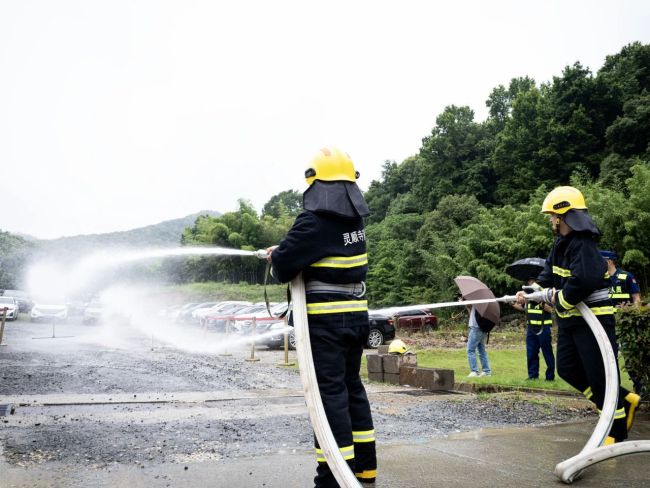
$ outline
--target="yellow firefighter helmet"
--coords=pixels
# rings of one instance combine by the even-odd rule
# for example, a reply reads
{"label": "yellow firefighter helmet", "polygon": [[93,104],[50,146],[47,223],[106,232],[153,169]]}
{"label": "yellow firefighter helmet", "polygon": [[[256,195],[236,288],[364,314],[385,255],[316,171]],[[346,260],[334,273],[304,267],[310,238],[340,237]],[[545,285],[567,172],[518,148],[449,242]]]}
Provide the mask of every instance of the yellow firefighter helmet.
{"label": "yellow firefighter helmet", "polygon": [[574,209],[581,210],[586,210],[587,208],[584,197],[578,189],[570,186],[560,186],[549,192],[543,202],[541,212],[549,214],[564,214],[570,210]]}
{"label": "yellow firefighter helmet", "polygon": [[355,169],[352,161],[348,154],[335,147],[329,146],[321,149],[311,161],[305,173],[305,177],[308,185],[311,185],[315,180],[328,181],[344,181],[355,182],[360,175]]}
{"label": "yellow firefighter helmet", "polygon": [[397,339],[392,341],[389,346],[388,351],[391,354],[405,354],[408,350],[405,344],[402,340]]}

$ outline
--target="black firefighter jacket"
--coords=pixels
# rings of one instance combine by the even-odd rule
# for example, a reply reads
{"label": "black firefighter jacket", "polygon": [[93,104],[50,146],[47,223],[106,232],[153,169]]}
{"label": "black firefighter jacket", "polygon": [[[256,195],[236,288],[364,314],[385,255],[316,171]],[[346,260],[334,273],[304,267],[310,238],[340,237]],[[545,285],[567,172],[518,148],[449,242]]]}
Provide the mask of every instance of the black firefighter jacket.
{"label": "black firefighter jacket", "polygon": [[582,300],[603,323],[613,320],[613,308],[607,292],[609,283],[606,263],[600,254],[593,234],[586,232],[578,232],[574,231],[565,236],[559,236],[555,239],[549,256],[546,261],[544,269],[537,278],[537,282],[544,287],[554,287],[557,291],[555,299],[555,309],[558,319],[558,327],[565,327],[584,322],[580,313],[574,306]]}
{"label": "black firefighter jacket", "polygon": [[[281,282],[288,282],[302,272],[306,286],[313,280],[326,283],[339,284],[347,284],[365,282],[368,266],[364,224],[361,217],[347,218],[321,212],[303,211],[296,219],[292,227],[276,249],[272,253],[273,276]],[[368,327],[367,301],[361,297],[350,294],[330,293],[307,293],[306,299],[310,328],[337,327]]]}

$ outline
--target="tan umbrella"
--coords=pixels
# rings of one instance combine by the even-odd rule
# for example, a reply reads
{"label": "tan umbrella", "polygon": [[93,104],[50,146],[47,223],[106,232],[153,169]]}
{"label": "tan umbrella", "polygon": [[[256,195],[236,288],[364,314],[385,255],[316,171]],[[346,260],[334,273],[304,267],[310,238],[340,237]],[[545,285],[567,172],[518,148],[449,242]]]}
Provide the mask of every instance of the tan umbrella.
{"label": "tan umbrella", "polygon": [[500,322],[500,306],[496,301],[496,297],[486,285],[476,278],[469,276],[459,276],[454,279],[464,299],[471,300],[494,299],[494,302],[479,304],[475,305],[478,313],[483,317],[497,324]]}

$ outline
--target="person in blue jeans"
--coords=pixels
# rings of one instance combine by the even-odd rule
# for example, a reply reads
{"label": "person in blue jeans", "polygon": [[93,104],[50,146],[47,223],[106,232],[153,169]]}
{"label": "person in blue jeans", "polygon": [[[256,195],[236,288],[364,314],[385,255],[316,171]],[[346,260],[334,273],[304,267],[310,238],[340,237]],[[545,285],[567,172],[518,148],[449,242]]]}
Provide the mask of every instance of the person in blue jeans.
{"label": "person in blue jeans", "polygon": [[[469,329],[467,345],[467,356],[469,365],[471,370],[468,377],[491,376],[491,371],[486,350],[486,343],[487,333],[484,333],[480,328],[477,321],[477,314],[476,307],[472,306],[469,313]],[[482,372],[479,371],[476,355],[477,350],[482,369]]]}

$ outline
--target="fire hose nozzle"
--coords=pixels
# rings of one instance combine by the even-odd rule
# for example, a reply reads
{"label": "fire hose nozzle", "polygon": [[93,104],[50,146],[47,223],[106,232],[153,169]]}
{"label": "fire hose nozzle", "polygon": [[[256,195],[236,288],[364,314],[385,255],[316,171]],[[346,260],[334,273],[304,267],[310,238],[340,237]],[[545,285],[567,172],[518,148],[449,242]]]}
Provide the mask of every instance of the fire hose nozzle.
{"label": "fire hose nozzle", "polygon": [[547,288],[524,295],[524,298],[529,301],[533,301],[541,303],[553,304],[553,299],[555,292],[555,288]]}
{"label": "fire hose nozzle", "polygon": [[266,260],[269,254],[266,249],[260,249],[258,250],[253,252],[253,255],[258,258]]}

